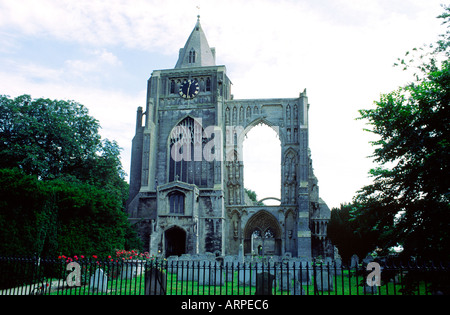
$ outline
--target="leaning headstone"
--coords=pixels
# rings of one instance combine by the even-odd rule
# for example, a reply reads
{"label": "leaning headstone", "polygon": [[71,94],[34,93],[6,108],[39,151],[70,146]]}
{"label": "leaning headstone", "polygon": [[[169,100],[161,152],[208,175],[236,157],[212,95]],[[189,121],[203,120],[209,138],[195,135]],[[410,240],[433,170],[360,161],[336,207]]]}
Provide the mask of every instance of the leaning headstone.
{"label": "leaning headstone", "polygon": [[97,269],[90,279],[90,290],[92,291],[96,291],[106,293],[107,291],[107,284],[108,280],[107,277],[102,269]]}
{"label": "leaning headstone", "polygon": [[157,268],[151,268],[145,272],[145,295],[165,295],[166,293],[166,277],[165,273],[161,271]]}
{"label": "leaning headstone", "polygon": [[350,268],[357,268],[359,264],[359,258],[356,254],[351,257]]}

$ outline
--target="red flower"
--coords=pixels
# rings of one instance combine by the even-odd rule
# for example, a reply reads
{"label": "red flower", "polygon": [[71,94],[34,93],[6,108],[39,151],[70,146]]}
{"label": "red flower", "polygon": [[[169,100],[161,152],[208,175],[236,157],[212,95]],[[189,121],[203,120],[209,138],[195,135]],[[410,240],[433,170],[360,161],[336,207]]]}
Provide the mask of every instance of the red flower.
{"label": "red flower", "polygon": [[96,255],[92,255],[93,258],[96,259],[98,258]]}

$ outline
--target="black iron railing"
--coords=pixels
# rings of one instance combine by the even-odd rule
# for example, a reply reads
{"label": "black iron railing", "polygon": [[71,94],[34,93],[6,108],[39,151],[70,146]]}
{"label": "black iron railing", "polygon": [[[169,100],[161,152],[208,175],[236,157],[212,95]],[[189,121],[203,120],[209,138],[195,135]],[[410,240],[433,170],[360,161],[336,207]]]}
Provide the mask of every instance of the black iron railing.
{"label": "black iron railing", "polygon": [[0,295],[166,295],[365,295],[369,294],[386,295],[418,295],[449,294],[449,264],[426,264],[410,263],[406,264],[373,262],[344,266],[335,261],[324,263],[317,261],[299,261],[294,259],[275,262],[238,262],[225,259],[217,260],[162,260],[158,259],[142,260],[106,260],[88,259],[69,262],[58,259],[0,257]]}

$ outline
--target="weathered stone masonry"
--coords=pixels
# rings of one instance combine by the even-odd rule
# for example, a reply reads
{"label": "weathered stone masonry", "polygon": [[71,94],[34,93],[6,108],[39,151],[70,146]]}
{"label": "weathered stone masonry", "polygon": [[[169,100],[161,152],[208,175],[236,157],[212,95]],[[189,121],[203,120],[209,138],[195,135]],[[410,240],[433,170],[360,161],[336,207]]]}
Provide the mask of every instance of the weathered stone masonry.
{"label": "weathered stone masonry", "polygon": [[[136,133],[132,143],[130,182],[130,199],[127,207],[129,219],[135,226],[147,249],[153,254],[173,255],[213,253],[219,255],[257,254],[270,255],[284,255],[288,253],[294,257],[332,256],[333,249],[327,238],[326,229],[331,212],[319,196],[317,181],[313,173],[308,140],[308,113],[309,105],[306,90],[297,98],[251,99],[235,100],[231,94],[231,82],[227,75],[225,66],[215,64],[215,49],[209,46],[199,20],[184,47],[180,50],[179,59],[174,69],[154,70],[148,82],[147,100],[145,109],[138,107],[136,123]],[[277,131],[281,144],[281,197],[279,206],[258,206],[250,202],[244,191],[242,144],[248,131],[262,122]]]}

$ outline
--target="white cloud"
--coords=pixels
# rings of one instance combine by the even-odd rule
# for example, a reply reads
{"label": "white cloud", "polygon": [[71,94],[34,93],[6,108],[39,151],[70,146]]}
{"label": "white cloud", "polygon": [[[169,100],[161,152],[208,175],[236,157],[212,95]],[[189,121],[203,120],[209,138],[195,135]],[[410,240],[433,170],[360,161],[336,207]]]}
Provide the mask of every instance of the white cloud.
{"label": "white cloud", "polygon": [[93,76],[97,77],[103,73],[108,71],[108,69],[113,69],[122,65],[122,63],[117,56],[110,52],[103,49],[101,50],[96,50],[89,53],[87,58],[80,60],[66,60],[64,72],[67,77],[79,77],[87,80]]}

